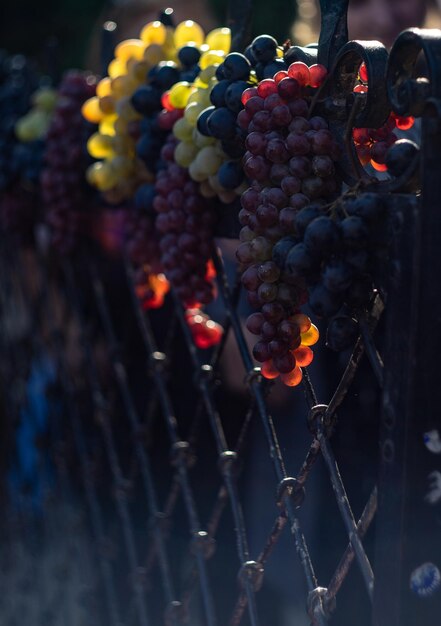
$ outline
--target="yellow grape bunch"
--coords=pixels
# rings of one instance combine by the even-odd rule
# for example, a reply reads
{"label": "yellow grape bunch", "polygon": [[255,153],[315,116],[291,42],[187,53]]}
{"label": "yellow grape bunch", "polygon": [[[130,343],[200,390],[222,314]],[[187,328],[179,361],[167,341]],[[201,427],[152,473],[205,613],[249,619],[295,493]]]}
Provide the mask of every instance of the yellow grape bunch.
{"label": "yellow grape bunch", "polygon": [[[140,87],[148,85],[157,68],[164,67],[180,70],[179,51],[185,46],[193,46],[199,50],[202,55],[201,60],[211,49],[212,45],[222,44],[224,50],[228,50],[230,46],[230,30],[219,28],[206,36],[200,26],[190,19],[174,27],[165,25],[160,21],[149,22],[141,30],[139,39],[130,39],[123,41],[116,46],[114,59],[108,65],[108,75],[99,82],[97,88],[97,96],[87,101],[83,107],[83,115],[88,121],[99,125],[98,132],[91,136],[88,142],[88,152],[96,161],[89,169],[87,175],[89,183],[98,188],[109,202],[118,203],[132,197],[140,185],[153,181],[154,173],[137,154],[136,145],[140,135],[140,123],[144,116],[132,105],[132,97]],[[188,96],[193,91],[193,87],[183,90]],[[173,101],[182,108],[182,100],[177,102],[173,96]],[[159,98],[159,110],[163,105]],[[226,54],[223,50],[218,54]]]}
{"label": "yellow grape bunch", "polygon": [[32,107],[29,112],[17,121],[15,127],[15,133],[19,141],[26,143],[44,138],[49,128],[50,123],[57,101],[57,91],[49,87],[41,87],[34,92],[31,99]]}

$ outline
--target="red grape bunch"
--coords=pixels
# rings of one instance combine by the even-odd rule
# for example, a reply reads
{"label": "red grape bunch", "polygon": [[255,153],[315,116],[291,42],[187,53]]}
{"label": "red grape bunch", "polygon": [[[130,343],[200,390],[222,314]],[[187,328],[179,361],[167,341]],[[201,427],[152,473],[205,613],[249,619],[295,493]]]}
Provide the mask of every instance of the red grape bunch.
{"label": "red grape bunch", "polygon": [[299,226],[321,214],[326,204],[335,199],[339,189],[334,163],[338,157],[338,151],[325,119],[316,116],[309,118],[309,104],[313,88],[318,87],[326,75],[326,69],[320,65],[309,66],[296,61],[287,68],[276,73],[273,79],[264,79],[254,88],[247,89],[242,96],[244,110],[239,113],[238,122],[247,133],[244,172],[252,182],[251,186],[241,197],[242,209],[238,215],[242,226],[237,256],[243,272],[242,283],[247,290],[249,303],[260,311],[248,317],[247,328],[260,337],[253,350],[254,358],[263,364],[261,373],[268,378],[273,378],[280,374],[283,382],[291,387],[297,385],[303,376],[300,367],[308,365],[312,359],[312,352],[309,347],[318,340],[318,332],[307,316],[300,313],[299,307],[307,301],[306,284],[299,282],[293,277],[287,264],[289,251],[299,242]]}
{"label": "red grape bunch", "polygon": [[136,293],[144,309],[158,308],[162,306],[165,296],[169,289],[169,284],[163,272],[160,260],[159,235],[155,225],[155,216],[148,213],[135,212],[132,208],[126,216],[125,225],[125,247],[128,258],[135,271],[134,279]]}
{"label": "red grape bunch", "polygon": [[208,265],[211,255],[216,214],[210,203],[200,195],[198,184],[190,178],[188,171],[175,163],[174,152],[177,141],[171,133],[161,152],[161,156],[167,165],[158,172],[155,186],[157,194],[153,202],[154,208],[158,214],[156,220],[156,227],[160,234],[161,261],[165,274],[186,308],[194,308],[202,304],[208,304],[213,299],[214,291],[213,279],[208,274]]}
{"label": "red grape bunch", "polygon": [[65,75],[60,86],[58,102],[48,131],[45,158],[45,166],[41,174],[41,185],[46,214],[46,220],[51,229],[52,243],[59,252],[66,253],[70,252],[76,243],[78,234],[82,225],[86,226],[90,221],[95,194],[85,181],[85,174],[89,161],[86,150],[87,139],[92,133],[91,126],[82,118],[81,109],[83,103],[95,94],[95,78],[78,71],[70,71]]}

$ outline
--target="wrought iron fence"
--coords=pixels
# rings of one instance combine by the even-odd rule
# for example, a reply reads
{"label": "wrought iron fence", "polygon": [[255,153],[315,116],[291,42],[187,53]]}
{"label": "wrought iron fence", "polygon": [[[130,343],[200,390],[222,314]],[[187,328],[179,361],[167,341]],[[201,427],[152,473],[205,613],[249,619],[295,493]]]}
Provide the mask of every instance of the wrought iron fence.
{"label": "wrought iron fence", "polygon": [[[408,30],[398,38],[389,54],[375,42],[347,42],[346,2],[322,2],[322,28],[317,56],[331,71],[318,105],[327,111],[332,130],[344,150],[341,175],[350,187],[362,178],[362,188],[381,195],[387,204],[394,241],[383,283],[378,288],[371,308],[359,316],[360,335],[345,365],[321,352],[314,368],[304,369],[303,389],[306,405],[298,403],[299,391],[289,395],[290,415],[273,417],[269,407],[274,384],[262,378],[251,357],[241,318],[241,286],[227,271],[218,245],[213,252],[225,331],[222,341],[209,355],[195,348],[180,301],[171,295],[163,314],[144,312],[134,290],[133,272],[129,262],[111,264],[89,248],[57,266],[40,257],[37,296],[33,295],[22,268],[23,257],[2,241],[2,296],[8,313],[36,309],[28,343],[19,346],[2,320],[2,371],[5,405],[9,416],[16,415],[31,355],[47,340],[56,362],[52,391],[60,404],[44,446],[55,463],[56,500],[48,502],[45,520],[57,520],[53,507],[72,506],[71,515],[87,506],[88,516],[80,521],[88,540],[86,554],[66,553],[61,568],[48,577],[58,580],[59,590],[34,610],[44,624],[51,623],[57,602],[66,604],[73,579],[67,574],[75,566],[89,595],[75,598],[86,612],[66,614],[64,623],[197,625],[280,624],[277,612],[283,601],[264,602],[267,570],[273,561],[288,579],[295,597],[305,596],[306,620],[315,625],[360,623],[393,626],[432,622],[440,612],[441,531],[437,497],[426,499],[429,474],[437,480],[439,412],[436,396],[440,347],[438,276],[441,272],[439,203],[441,34],[437,31]],[[353,125],[378,127],[390,107],[399,114],[421,116],[421,155],[398,180],[372,183],[361,172],[347,137]],[[272,464],[274,498],[263,488],[258,510],[272,516],[272,524],[265,528],[265,541],[257,548],[254,535],[262,520],[250,513],[250,496],[258,500],[261,485],[249,477],[258,470],[249,450],[256,443],[256,432],[264,433],[265,445],[258,453]],[[240,47],[248,30],[251,2],[235,2],[232,13],[235,47]],[[21,527],[24,540],[51,544],[51,535],[74,541],[79,525],[54,529],[28,536],[26,526]],[[373,394],[367,426],[358,420],[362,402],[354,401],[354,383],[361,394],[366,380]],[[353,96],[353,75],[364,60],[371,78],[368,95]],[[311,516],[306,510],[313,471],[328,479]],[[226,379],[226,351],[234,350],[234,377],[243,378],[242,395],[234,395]],[[306,451],[286,434],[286,419],[295,423],[295,438],[304,429],[308,443]],[[351,476],[349,460],[363,454],[368,479],[363,482],[363,472]],[[13,594],[21,583],[12,580],[13,564],[5,558],[3,581]],[[25,580],[32,588],[40,576],[38,558]],[[77,363],[70,363],[65,347],[70,340],[78,347]],[[219,236],[236,234],[235,222],[220,225]],[[17,519],[4,519],[4,538],[17,524]],[[422,77],[417,62],[422,52],[428,72]],[[316,54],[315,49],[297,49],[298,58]],[[330,570],[329,553],[334,556],[338,545],[341,553]],[[11,544],[12,562],[24,547]],[[277,549],[284,536],[289,537],[284,555]],[[324,537],[309,529],[313,516]],[[77,337],[69,340],[66,314]],[[344,545],[335,519],[339,518],[346,538]],[[14,612],[9,610],[7,624],[15,623]],[[292,614],[290,624],[305,623]],[[57,297],[51,288],[55,283],[62,292]],[[362,428],[367,440],[355,437]],[[378,484],[370,481],[378,468]],[[366,548],[365,534],[372,533]]]}

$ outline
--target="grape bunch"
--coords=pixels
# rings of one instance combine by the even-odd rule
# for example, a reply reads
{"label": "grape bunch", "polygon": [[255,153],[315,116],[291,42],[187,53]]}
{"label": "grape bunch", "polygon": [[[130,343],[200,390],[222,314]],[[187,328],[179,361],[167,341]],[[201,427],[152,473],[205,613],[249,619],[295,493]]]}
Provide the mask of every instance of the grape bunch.
{"label": "grape bunch", "polygon": [[247,132],[244,171],[253,184],[242,196],[239,219],[242,226],[240,237],[241,242],[236,253],[242,272],[242,280],[250,305],[260,310],[248,317],[247,330],[261,337],[253,349],[253,356],[262,364],[262,372],[265,377],[272,378],[280,374],[283,382],[291,387],[297,385],[303,376],[300,367],[308,365],[312,358],[311,346],[318,340],[318,332],[307,316],[300,313],[300,306],[308,300],[307,284],[294,273],[292,249],[300,244],[301,229],[321,213],[340,191],[334,164],[338,157],[338,150],[325,119],[315,116],[308,118],[310,93],[321,84],[326,74],[325,68],[319,65],[309,66],[296,61],[286,70],[281,70],[271,79],[264,79],[257,86],[245,90],[242,95],[244,107],[240,122]]}
{"label": "grape bunch", "polygon": [[157,159],[164,137],[163,131],[169,131],[176,120],[182,117],[184,105],[174,106],[169,110],[163,105],[169,101],[164,94],[176,83],[193,81],[199,70],[197,62],[181,64],[178,55],[181,48],[197,48],[204,44],[205,36],[200,26],[189,19],[174,27],[170,13],[163,13],[162,19],[146,24],[141,31],[140,38],[123,41],[115,48],[115,57],[108,67],[109,76],[102,80],[97,87],[97,96],[86,103],[83,111],[86,119],[99,124],[99,131],[89,146],[90,155],[100,160],[91,167],[89,177],[93,184],[101,191],[109,202],[118,203],[132,196],[141,184],[150,182],[157,167]]}
{"label": "grape bunch", "polygon": [[[108,75],[98,83],[95,96],[88,100],[83,107],[83,115],[91,123],[99,124],[98,131],[90,140],[88,146],[89,154],[98,161],[89,167],[88,176],[89,181],[102,192],[106,200],[114,205],[132,197],[139,185],[150,181],[152,176],[143,161],[136,157],[136,143],[139,138],[142,115],[134,106],[134,95],[145,83],[149,71],[163,61],[173,60],[175,53],[173,38],[173,28],[158,20],[147,24],[142,28],[139,39],[130,39],[120,42],[115,49],[115,56],[108,66]],[[142,94],[137,100],[142,104]]]}
{"label": "grape bunch", "polygon": [[17,232],[28,239],[33,237],[33,227],[37,212],[37,197],[35,184],[41,160],[41,142],[32,146],[31,150],[21,145],[16,133],[16,126],[20,119],[27,114],[31,106],[31,97],[38,87],[39,79],[35,68],[31,62],[22,55],[16,55],[11,57],[1,54],[0,59],[0,219],[2,229]]}
{"label": "grape bunch", "polygon": [[[200,183],[201,193],[207,197],[217,196],[225,203],[230,203],[243,191],[242,184],[244,180],[243,170],[238,159],[243,155],[243,138],[236,122],[237,114],[242,107],[240,98],[243,90],[250,85],[247,81],[250,77],[251,67],[247,59],[236,52],[225,55],[210,53],[207,58],[200,57],[204,67],[195,83],[197,87],[190,96],[185,110],[183,119],[175,124],[174,133],[180,141],[176,151],[177,162],[188,168],[191,178]],[[234,80],[234,73],[228,81],[222,79],[224,68],[236,67],[239,62],[244,80]],[[228,107],[225,100],[226,95],[228,99]]]}
{"label": "grape bunch", "polygon": [[85,174],[89,161],[85,148],[91,129],[82,117],[81,110],[83,104],[95,91],[96,82],[93,76],[72,70],[65,75],[60,85],[57,104],[47,135],[44,169],[41,174],[41,186],[47,221],[51,230],[52,245],[61,253],[69,253],[77,242],[77,237],[82,226],[86,227],[90,221],[95,195],[92,188],[86,183]]}
{"label": "grape bunch", "polygon": [[273,75],[278,71],[286,70],[287,66],[283,58],[283,52],[274,38],[268,35],[262,35],[255,38],[243,55],[237,52],[229,53],[216,70],[214,83],[209,90],[210,105],[200,113],[197,122],[197,129],[205,138],[214,138],[209,159],[198,155],[194,167],[205,182],[208,194],[210,186],[223,202],[227,203],[231,202],[244,191],[246,183],[241,161],[245,151],[245,129],[241,122],[241,113],[244,107],[242,100],[242,93],[251,86],[257,84],[258,79]]}
{"label": "grape bunch", "polygon": [[[380,172],[384,172],[388,170],[386,162],[388,150],[397,140],[398,138],[394,131],[397,129],[401,131],[409,130],[414,125],[414,119],[412,116],[404,117],[391,112],[385,123],[379,128],[353,128],[352,135],[357,154],[361,164],[365,166],[369,164],[376,170]],[[354,87],[354,93],[367,93],[368,89],[368,75],[366,66],[363,62],[359,69],[359,80]]]}
{"label": "grape bunch", "polygon": [[157,213],[156,227],[160,234],[161,263],[165,274],[181,300],[185,308],[197,308],[202,304],[207,304],[213,299],[214,291],[213,279],[209,272],[208,262],[211,256],[214,226],[217,217],[213,208],[200,194],[197,183],[191,180],[186,170],[175,163],[174,158],[176,140],[171,133],[160,155],[167,165],[158,172],[155,185],[157,194],[153,202],[154,208]]}
{"label": "grape bunch", "polygon": [[57,100],[57,94],[56,90],[50,87],[40,87],[32,94],[31,101],[32,108],[23,116],[19,119],[15,125],[15,132],[20,142],[26,143],[44,139],[48,131],[51,119]]}
{"label": "grape bunch", "polygon": [[125,222],[124,226],[125,234],[125,251],[133,267],[147,267],[154,273],[159,273],[163,270],[160,263],[159,234],[156,229],[155,220],[156,216],[145,212],[136,212],[132,209],[126,209]]}
{"label": "grape bunch", "polygon": [[[327,334],[327,345],[335,350],[347,349],[355,340],[358,333],[357,317],[359,312],[368,308],[374,293],[374,286],[381,278],[387,258],[390,239],[388,231],[386,207],[381,195],[370,193],[356,194],[349,192],[330,205],[312,204],[299,211],[295,220],[296,236],[283,239],[274,247],[273,254],[277,267],[283,270],[285,278],[293,288],[307,290],[309,306],[318,317],[330,318]],[[279,253],[278,247],[284,246]]]}
{"label": "grape bunch", "polygon": [[[146,82],[133,95],[131,100],[133,108],[143,117],[137,124],[137,135],[136,152],[137,156],[145,165],[149,172],[156,173],[161,166],[158,156],[169,132],[184,115],[184,109],[190,95],[195,90],[192,86],[200,71],[199,62],[201,58],[199,47],[203,44],[205,37],[200,26],[194,22],[188,21],[177,25],[173,35],[173,40],[176,52],[175,56],[176,60],[161,61],[147,72]],[[144,203],[145,208],[150,207],[154,197],[154,186],[146,181],[136,192],[136,204]],[[136,131],[134,122],[131,129]],[[210,41],[210,33],[206,39]]]}

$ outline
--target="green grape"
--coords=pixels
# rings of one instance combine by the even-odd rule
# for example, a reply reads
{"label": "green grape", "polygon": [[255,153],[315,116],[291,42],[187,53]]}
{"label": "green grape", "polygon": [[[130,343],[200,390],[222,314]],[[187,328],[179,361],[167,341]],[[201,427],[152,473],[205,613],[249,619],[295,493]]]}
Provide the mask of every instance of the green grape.
{"label": "green grape", "polygon": [[201,171],[196,161],[193,161],[190,165],[188,169],[189,174],[193,180],[197,182],[201,182],[206,180],[207,179],[207,175]]}
{"label": "green grape", "polygon": [[88,180],[93,181],[93,184],[97,186],[100,191],[107,191],[116,185],[117,181],[117,177],[115,176],[115,172],[109,162],[99,162],[92,165],[89,169]]}
{"label": "green grape", "polygon": [[176,146],[174,156],[176,163],[182,167],[188,168],[193,162],[198,154],[198,150],[196,146],[192,143],[186,141],[182,141]]}
{"label": "green grape", "polygon": [[197,119],[199,115],[206,107],[206,103],[201,103],[193,102],[186,107],[184,114],[184,118],[190,126],[195,127],[196,125]]}
{"label": "green grape", "polygon": [[222,61],[224,56],[220,57],[222,60],[220,61],[217,60],[219,58],[216,54],[216,65],[209,65],[204,68],[200,73],[198,77],[201,82],[205,85],[209,85],[211,80],[215,77],[217,65]]}
{"label": "green grape", "polygon": [[197,165],[197,169],[202,173],[206,174],[206,178],[217,173],[222,162],[222,158],[217,154],[215,146],[208,146],[203,148],[199,151],[195,160]]}
{"label": "green grape", "polygon": [[194,129],[193,130],[193,141],[198,148],[202,148],[207,146],[211,146],[215,144],[216,142],[215,138],[209,137],[202,135],[196,128]]}
{"label": "green grape", "polygon": [[193,129],[191,125],[186,121],[185,117],[180,119],[174,124],[173,128],[173,132],[177,139],[184,141],[191,142],[193,137]]}

